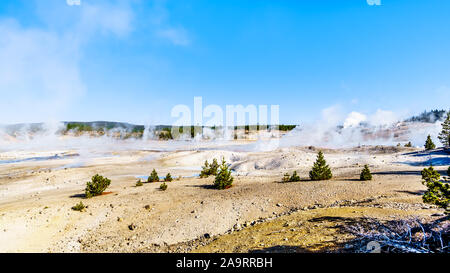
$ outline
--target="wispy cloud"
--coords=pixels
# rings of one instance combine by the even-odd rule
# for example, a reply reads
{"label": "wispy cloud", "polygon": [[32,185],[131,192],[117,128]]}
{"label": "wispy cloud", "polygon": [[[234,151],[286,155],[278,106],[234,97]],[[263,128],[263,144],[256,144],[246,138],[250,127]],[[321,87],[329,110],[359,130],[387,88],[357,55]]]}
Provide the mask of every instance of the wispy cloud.
{"label": "wispy cloud", "polygon": [[191,44],[191,38],[189,33],[184,27],[177,24],[174,27],[174,23],[170,21],[170,14],[165,5],[165,1],[158,0],[154,2],[154,6],[151,15],[150,21],[154,28],[155,36],[170,42],[174,45],[179,46],[187,46]]}
{"label": "wispy cloud", "polygon": [[190,44],[190,41],[187,33],[185,29],[183,28],[174,28],[168,27],[170,28],[161,29],[157,31],[157,35],[168,40],[175,45],[180,46],[186,46]]}
{"label": "wispy cloud", "polygon": [[52,120],[67,109],[72,103],[86,92],[86,87],[81,77],[80,59],[82,55],[85,44],[98,34],[111,35],[122,37],[131,31],[132,10],[109,4],[91,4],[84,0],[82,5],[76,7],[64,6],[58,7],[62,12],[66,12],[72,16],[70,23],[65,22],[63,28],[58,27],[61,21],[47,22],[48,26],[44,27],[25,27],[18,21],[12,18],[0,18],[0,90],[1,94],[0,105],[0,123],[10,123],[30,121],[45,121]]}

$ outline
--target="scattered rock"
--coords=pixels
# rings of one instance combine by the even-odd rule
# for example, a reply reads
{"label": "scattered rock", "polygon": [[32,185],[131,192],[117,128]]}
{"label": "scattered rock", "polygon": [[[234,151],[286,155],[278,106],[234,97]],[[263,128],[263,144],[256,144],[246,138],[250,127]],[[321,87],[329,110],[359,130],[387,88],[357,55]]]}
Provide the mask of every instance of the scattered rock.
{"label": "scattered rock", "polygon": [[128,227],[130,231],[131,230],[132,231],[136,229],[136,225],[132,224],[131,223]]}

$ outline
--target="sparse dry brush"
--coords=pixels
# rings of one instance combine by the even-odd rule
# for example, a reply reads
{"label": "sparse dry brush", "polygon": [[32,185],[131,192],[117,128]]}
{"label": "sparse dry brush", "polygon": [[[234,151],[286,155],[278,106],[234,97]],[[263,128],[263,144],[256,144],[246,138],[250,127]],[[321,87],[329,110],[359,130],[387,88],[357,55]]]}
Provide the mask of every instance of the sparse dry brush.
{"label": "sparse dry brush", "polygon": [[418,219],[397,220],[382,222],[379,220],[371,218],[362,218],[357,222],[350,225],[345,225],[344,229],[357,237],[352,243],[353,248],[348,251],[355,252],[361,252],[365,253],[369,252],[388,253],[450,253],[450,228],[448,216],[446,216],[434,221],[426,223]]}

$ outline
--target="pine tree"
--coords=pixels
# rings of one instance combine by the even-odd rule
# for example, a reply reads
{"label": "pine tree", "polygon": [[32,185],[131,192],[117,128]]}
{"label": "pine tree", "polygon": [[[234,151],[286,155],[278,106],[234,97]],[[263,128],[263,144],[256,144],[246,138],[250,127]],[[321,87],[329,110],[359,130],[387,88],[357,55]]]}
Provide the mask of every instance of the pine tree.
{"label": "pine tree", "polygon": [[300,177],[298,176],[297,171],[294,171],[291,177],[290,178],[290,182],[296,182],[300,181]]}
{"label": "pine tree", "polygon": [[200,178],[205,178],[209,176],[209,164],[207,160],[206,159],[204,166],[203,165],[202,170],[200,174]]}
{"label": "pine tree", "polygon": [[154,168],[151,174],[148,178],[147,182],[159,182],[159,177],[155,169]]}
{"label": "pine tree", "polygon": [[422,179],[423,179],[422,183],[427,186],[428,190],[425,193],[422,198],[425,203],[430,203],[441,207],[447,210],[450,203],[450,184],[441,182],[440,179],[440,174],[436,171],[435,171],[431,165],[429,168],[425,168],[422,172]]}
{"label": "pine tree", "polygon": [[217,175],[218,169],[219,169],[219,165],[217,159],[214,158],[213,161],[210,166],[210,175],[215,175],[213,176]]}
{"label": "pine tree", "polygon": [[212,163],[210,165],[207,160],[206,160],[204,165],[200,174],[200,178],[206,178],[211,175],[217,175],[217,172],[219,168],[219,163],[218,165],[217,159],[214,158]]}
{"label": "pine tree", "polygon": [[104,177],[97,174],[96,175],[92,177],[91,182],[87,182],[87,185],[85,189],[85,194],[87,198],[90,198],[96,196],[101,195],[104,191],[110,184],[111,180],[105,177]]}
{"label": "pine tree", "polygon": [[168,173],[164,179],[165,182],[172,182],[173,180],[173,179],[170,173]]}
{"label": "pine tree", "polygon": [[369,165],[364,165],[364,167],[362,171],[361,170],[360,179],[361,181],[365,181],[372,180],[372,175],[370,170],[368,166]]}
{"label": "pine tree", "polygon": [[216,189],[226,189],[232,186],[233,178],[231,175],[231,171],[226,163],[224,159],[222,159],[222,163],[218,172],[215,178],[214,185]]}
{"label": "pine tree", "polygon": [[430,135],[428,135],[424,146],[425,148],[425,150],[430,150],[435,149],[436,146],[435,145],[432,140]]}
{"label": "pine tree", "polygon": [[450,111],[449,111],[446,118],[442,124],[442,131],[440,132],[438,137],[441,142],[444,146],[445,147],[450,147]]}
{"label": "pine tree", "polygon": [[323,180],[328,180],[332,178],[331,168],[327,165],[323,155],[322,151],[319,151],[316,162],[314,164],[312,169],[309,174],[310,178],[314,181]]}

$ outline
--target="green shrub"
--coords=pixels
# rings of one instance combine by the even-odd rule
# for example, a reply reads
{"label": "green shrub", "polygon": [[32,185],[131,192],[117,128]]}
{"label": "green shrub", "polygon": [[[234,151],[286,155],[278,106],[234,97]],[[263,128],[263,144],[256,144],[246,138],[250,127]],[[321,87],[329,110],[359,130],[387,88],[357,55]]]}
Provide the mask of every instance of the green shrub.
{"label": "green shrub", "polygon": [[372,180],[372,175],[370,170],[368,166],[369,165],[364,165],[364,167],[362,171],[361,170],[360,179],[362,181],[367,181]]}
{"label": "green shrub", "polygon": [[173,139],[172,132],[171,134],[171,129],[169,128],[164,128],[163,131],[160,132],[158,136],[160,140],[168,140]]}
{"label": "green shrub", "polygon": [[167,190],[168,187],[166,183],[164,182],[160,185],[160,189],[163,191]]}
{"label": "green shrub", "polygon": [[219,168],[219,163],[218,165],[217,159],[214,158],[212,163],[210,165],[207,160],[206,160],[204,165],[200,174],[200,178],[206,178],[210,176],[211,175],[216,176]]}
{"label": "green shrub", "polygon": [[410,142],[409,142],[405,144],[404,147],[412,147],[412,143]]}
{"label": "green shrub", "polygon": [[315,181],[324,180],[328,180],[332,178],[331,168],[327,165],[323,155],[322,151],[319,151],[316,162],[314,164],[312,169],[309,174],[311,180]]}
{"label": "green shrub", "polygon": [[159,182],[159,177],[155,169],[153,169],[152,173],[150,175],[147,180],[147,182],[151,183],[152,182]]}
{"label": "green shrub", "polygon": [[81,202],[77,204],[70,209],[77,211],[82,212],[85,210],[86,206],[80,201]]}
{"label": "green shrub", "polygon": [[164,179],[165,182],[172,182],[173,180],[173,179],[170,173],[168,173]]}
{"label": "green shrub", "polygon": [[300,181],[300,177],[298,176],[297,171],[294,171],[291,177],[290,178],[290,182],[296,182]]}
{"label": "green shrub", "polygon": [[436,146],[435,145],[432,140],[430,135],[428,135],[424,146],[425,148],[425,150],[430,150],[435,149]]}
{"label": "green shrub", "polygon": [[450,176],[450,165],[447,171],[447,175]]}
{"label": "green shrub", "polygon": [[216,176],[215,175],[214,187],[217,189],[221,189],[221,190],[229,188],[232,186],[233,178],[231,175],[231,171],[225,161],[225,159],[222,159],[222,163],[218,172]]}
{"label": "green shrub", "polygon": [[436,205],[443,208],[447,210],[450,202],[450,184],[441,182],[440,179],[440,174],[436,171],[435,171],[431,165],[429,168],[424,168],[422,172],[422,183],[427,186],[428,189],[422,197],[424,202]]}
{"label": "green shrub", "polygon": [[285,182],[296,182],[300,181],[300,177],[298,176],[297,171],[294,171],[291,177],[289,174],[290,173],[286,173],[283,178],[282,181]]}
{"label": "green shrub", "polygon": [[136,187],[138,187],[143,186],[143,184],[140,178],[136,183]]}
{"label": "green shrub", "polygon": [[97,174],[93,176],[91,182],[87,182],[87,185],[85,190],[85,194],[87,198],[90,198],[96,196],[101,195],[108,186],[110,185],[111,181],[110,179],[104,177]]}

